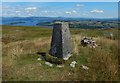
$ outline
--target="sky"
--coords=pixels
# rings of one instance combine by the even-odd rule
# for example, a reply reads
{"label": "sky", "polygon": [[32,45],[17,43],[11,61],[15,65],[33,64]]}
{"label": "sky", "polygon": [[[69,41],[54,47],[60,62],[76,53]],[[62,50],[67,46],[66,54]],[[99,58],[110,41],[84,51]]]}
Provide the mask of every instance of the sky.
{"label": "sky", "polygon": [[119,0],[0,0],[3,2],[119,2]]}
{"label": "sky", "polygon": [[118,3],[116,2],[2,2],[2,15],[0,15],[2,17],[68,17],[79,18],[77,17],[82,18],[80,17],[85,18],[117,18],[118,16]]}

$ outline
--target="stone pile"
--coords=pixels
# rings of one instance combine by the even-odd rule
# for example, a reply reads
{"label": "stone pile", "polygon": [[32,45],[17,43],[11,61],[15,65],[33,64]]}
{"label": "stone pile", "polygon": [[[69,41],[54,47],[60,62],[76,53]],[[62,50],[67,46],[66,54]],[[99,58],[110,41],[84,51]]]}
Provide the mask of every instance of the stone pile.
{"label": "stone pile", "polygon": [[84,46],[89,46],[91,48],[96,48],[97,46],[96,41],[95,40],[91,40],[93,39],[91,38],[86,37],[81,40],[81,45]]}

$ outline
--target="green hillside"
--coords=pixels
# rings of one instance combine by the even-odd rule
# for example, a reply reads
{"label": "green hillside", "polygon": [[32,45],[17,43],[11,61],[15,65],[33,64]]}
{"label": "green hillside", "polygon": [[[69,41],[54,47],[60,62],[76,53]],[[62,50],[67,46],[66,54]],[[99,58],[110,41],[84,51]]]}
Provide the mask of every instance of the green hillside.
{"label": "green hillside", "polygon": [[[70,28],[72,41],[73,49],[73,54],[71,58],[63,63],[64,67],[62,68],[56,68],[57,64],[53,63],[53,67],[50,67],[44,64],[45,60],[38,61],[39,54],[36,53],[40,52],[44,52],[48,54],[50,47],[51,37],[52,33],[52,29],[48,28],[40,27],[32,27],[12,26],[2,26],[2,49],[3,47],[2,54],[2,77],[3,81],[26,81],[24,80],[31,81],[59,81],[64,80],[71,81],[75,80],[88,81],[117,81],[119,80],[118,73],[118,42],[120,38],[119,35],[120,30],[116,28],[112,29],[103,29],[105,30],[99,29],[80,29]],[[80,43],[81,39],[86,36],[87,37],[92,37],[96,42],[98,46],[99,47],[94,48],[84,47],[80,45]],[[72,68],[69,66],[72,61],[76,61],[77,63],[75,68]],[[85,65],[89,68],[88,70],[84,70],[81,65]],[[111,38],[110,34],[114,35]],[[47,55],[48,58],[51,55]]]}

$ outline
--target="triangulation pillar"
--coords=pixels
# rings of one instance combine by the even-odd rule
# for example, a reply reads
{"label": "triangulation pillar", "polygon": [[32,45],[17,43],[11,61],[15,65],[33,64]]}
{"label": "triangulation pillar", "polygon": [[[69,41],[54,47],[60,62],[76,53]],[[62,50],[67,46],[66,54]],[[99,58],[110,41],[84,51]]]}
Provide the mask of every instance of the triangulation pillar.
{"label": "triangulation pillar", "polygon": [[71,56],[72,52],[72,47],[71,43],[72,45],[71,38],[69,28],[69,24],[66,22],[55,22],[53,28],[52,36],[51,45],[50,53],[51,55],[59,58],[64,58],[62,59],[66,60]]}

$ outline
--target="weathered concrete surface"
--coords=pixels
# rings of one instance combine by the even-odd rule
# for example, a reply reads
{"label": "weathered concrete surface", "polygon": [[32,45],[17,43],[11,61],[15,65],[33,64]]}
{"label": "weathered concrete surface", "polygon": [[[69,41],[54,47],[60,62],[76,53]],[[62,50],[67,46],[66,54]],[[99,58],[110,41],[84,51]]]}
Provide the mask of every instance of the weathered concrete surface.
{"label": "weathered concrete surface", "polygon": [[67,22],[55,22],[53,28],[52,38],[51,42],[51,46],[50,53],[52,56],[56,56],[56,57],[65,59],[66,60],[71,56],[72,50],[71,39],[70,35],[69,26]]}

